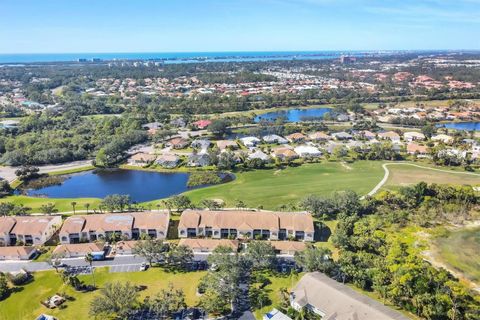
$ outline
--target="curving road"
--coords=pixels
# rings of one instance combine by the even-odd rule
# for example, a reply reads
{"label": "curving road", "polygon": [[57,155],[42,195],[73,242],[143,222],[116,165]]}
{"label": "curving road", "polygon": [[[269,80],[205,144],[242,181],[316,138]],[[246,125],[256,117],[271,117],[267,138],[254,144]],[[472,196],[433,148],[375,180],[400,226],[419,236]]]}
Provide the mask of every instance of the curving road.
{"label": "curving road", "polygon": [[[388,168],[389,165],[407,165],[429,170],[450,173],[469,175],[478,176],[480,179],[480,174],[469,172],[463,172],[453,171],[441,169],[422,166],[416,164],[403,162],[394,162],[392,163],[385,163],[382,165],[382,169],[383,167],[385,173],[383,178],[367,195],[367,196],[371,196],[378,192],[378,190],[384,186],[388,179],[390,174],[390,172]],[[365,199],[364,195],[361,199]]]}

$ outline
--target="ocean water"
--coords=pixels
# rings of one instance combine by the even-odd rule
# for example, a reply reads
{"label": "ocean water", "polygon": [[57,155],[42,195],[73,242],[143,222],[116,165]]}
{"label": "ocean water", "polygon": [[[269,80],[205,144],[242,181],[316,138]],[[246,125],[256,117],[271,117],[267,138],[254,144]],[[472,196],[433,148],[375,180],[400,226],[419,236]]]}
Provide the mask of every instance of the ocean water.
{"label": "ocean water", "polygon": [[0,54],[0,64],[13,63],[35,63],[58,62],[65,62],[76,61],[79,59],[124,60],[150,60],[165,61],[165,63],[207,62],[222,61],[222,62],[241,61],[257,61],[307,59],[331,59],[340,57],[342,55],[347,55],[359,57],[371,55],[384,55],[388,52],[354,51],[299,51],[291,52],[287,51],[283,52],[265,51],[260,52],[190,52],[168,53],[157,53],[153,52],[149,53],[54,53],[48,54],[44,53],[38,54]]}

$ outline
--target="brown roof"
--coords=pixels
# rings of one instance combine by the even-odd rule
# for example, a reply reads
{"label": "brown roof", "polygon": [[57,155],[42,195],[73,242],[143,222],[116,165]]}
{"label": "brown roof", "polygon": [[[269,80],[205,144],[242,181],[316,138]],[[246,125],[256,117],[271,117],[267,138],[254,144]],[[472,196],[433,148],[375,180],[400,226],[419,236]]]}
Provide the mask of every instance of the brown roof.
{"label": "brown roof", "polygon": [[296,132],[298,133],[293,133],[285,137],[286,139],[287,137],[287,140],[293,141],[306,139],[306,136],[304,134],[300,133]]}
{"label": "brown roof", "polygon": [[0,233],[3,234],[9,234],[16,222],[14,218],[10,217],[0,217]]}
{"label": "brown roof", "polygon": [[313,140],[328,140],[332,138],[327,134],[323,132],[316,132],[309,135],[309,138]]}
{"label": "brown roof", "polygon": [[19,257],[24,256],[28,256],[33,253],[32,252],[36,250],[35,247],[29,246],[9,246],[5,247],[0,247],[0,256],[15,256]]}
{"label": "brown roof", "polygon": [[409,143],[407,146],[407,152],[410,153],[419,153],[423,154],[428,152],[428,148],[425,146],[420,145],[413,143]]}
{"label": "brown roof", "polygon": [[276,250],[283,251],[302,251],[306,249],[306,245],[304,242],[294,241],[270,241],[270,243]]}
{"label": "brown roof", "polygon": [[310,232],[314,232],[313,220],[310,214],[304,213],[269,212],[263,211],[259,212],[249,211],[217,211],[195,210],[187,210],[182,213],[179,224],[179,228],[195,228],[199,227],[226,228],[245,230],[257,229],[274,230],[282,229],[303,231]]}
{"label": "brown roof", "polygon": [[134,155],[129,159],[136,161],[152,162],[153,161],[156,159],[156,156],[154,155],[143,153],[138,153]]}
{"label": "brown roof", "polygon": [[13,218],[15,219],[16,223],[10,233],[16,234],[23,235],[42,235],[45,231],[47,229],[48,225],[51,221],[58,217],[52,216],[17,216]]}
{"label": "brown roof", "polygon": [[281,156],[289,158],[293,158],[298,156],[295,152],[289,148],[285,147],[281,147],[277,148],[274,148],[273,151],[276,157],[277,156]]}
{"label": "brown roof", "polygon": [[391,138],[399,138],[400,136],[399,134],[393,131],[389,131],[387,132],[382,132],[378,134],[380,137]]}
{"label": "brown roof", "polygon": [[231,140],[218,140],[220,141],[216,141],[218,148],[222,150],[228,148],[226,147],[230,147],[237,148],[238,146],[236,142]]}
{"label": "brown roof", "polygon": [[135,247],[138,242],[139,241],[132,240],[128,240],[130,241],[120,241],[116,243],[116,249],[119,250],[130,250],[130,251]]}
{"label": "brown roof", "polygon": [[193,250],[197,249],[211,251],[220,246],[228,247],[233,249],[235,252],[238,248],[239,244],[239,240],[219,239],[197,239],[190,238],[186,239],[182,239],[179,241],[179,245],[183,245],[188,247]]}
{"label": "brown roof", "polygon": [[166,161],[170,162],[171,161],[178,161],[179,159],[179,157],[177,155],[173,154],[161,154],[163,155],[159,155],[157,159],[157,162]]}
{"label": "brown roof", "polygon": [[164,229],[168,228],[168,222],[169,218],[167,214],[163,213],[141,212],[137,212],[135,213],[127,213],[97,214],[77,216],[73,216],[66,219],[60,232],[63,233],[78,233],[93,230],[97,231],[101,230],[106,231],[129,231],[133,228],[146,229]]}
{"label": "brown roof", "polygon": [[185,139],[180,137],[175,137],[177,138],[173,138],[168,142],[172,145],[184,145],[188,143],[188,140]]}
{"label": "brown roof", "polygon": [[66,253],[84,254],[94,252],[103,251],[104,249],[104,244],[98,243],[79,243],[77,244],[63,244],[59,245],[54,249],[53,254],[68,254]]}

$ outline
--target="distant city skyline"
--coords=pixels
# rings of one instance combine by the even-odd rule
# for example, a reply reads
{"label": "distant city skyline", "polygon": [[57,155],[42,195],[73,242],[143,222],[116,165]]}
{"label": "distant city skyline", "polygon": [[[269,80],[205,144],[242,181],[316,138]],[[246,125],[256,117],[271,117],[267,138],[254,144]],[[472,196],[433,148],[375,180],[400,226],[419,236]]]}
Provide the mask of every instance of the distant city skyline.
{"label": "distant city skyline", "polygon": [[369,0],[185,0],[166,1],[88,0],[69,1],[58,0],[1,0],[0,11],[4,13],[0,22],[0,54],[45,53],[68,53],[163,52],[167,53],[190,52],[301,51],[358,50],[480,50],[480,0],[406,0],[402,1],[386,0],[381,1]]}

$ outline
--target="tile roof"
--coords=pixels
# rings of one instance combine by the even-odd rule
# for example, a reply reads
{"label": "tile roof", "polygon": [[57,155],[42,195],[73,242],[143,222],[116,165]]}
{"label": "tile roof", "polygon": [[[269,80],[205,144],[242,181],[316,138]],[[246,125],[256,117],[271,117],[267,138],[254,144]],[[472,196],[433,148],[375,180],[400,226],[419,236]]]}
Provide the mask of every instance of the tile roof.
{"label": "tile roof", "polygon": [[235,251],[238,249],[239,244],[239,240],[219,239],[199,239],[189,238],[187,239],[182,239],[179,241],[179,245],[183,245],[188,247],[193,250],[197,249],[202,250],[212,251],[216,248],[220,246],[228,247]]}

